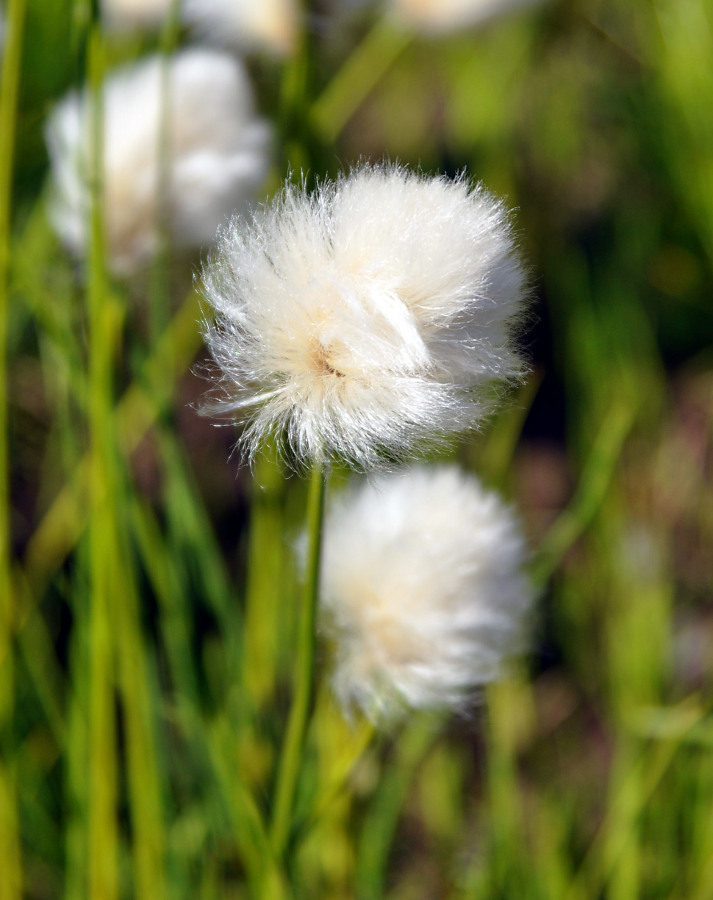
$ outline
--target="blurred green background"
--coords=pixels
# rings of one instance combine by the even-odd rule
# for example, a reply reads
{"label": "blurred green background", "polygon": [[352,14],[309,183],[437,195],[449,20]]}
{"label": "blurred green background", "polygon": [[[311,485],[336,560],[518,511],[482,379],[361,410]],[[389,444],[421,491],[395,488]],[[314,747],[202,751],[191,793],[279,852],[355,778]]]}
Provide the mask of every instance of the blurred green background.
{"label": "blurred green background", "polygon": [[[292,547],[303,517],[304,486],[264,459],[255,474],[228,457],[235,435],[200,418],[193,407],[207,386],[191,367],[201,359],[198,301],[190,280],[200,258],[162,266],[142,283],[87,286],[47,225],[44,121],[57,100],[86,75],[86,6],[66,0],[29,0],[22,48],[10,232],[1,221],[0,240],[9,251],[6,304],[8,497],[1,497],[12,548],[0,561],[0,900],[265,897],[456,900],[706,900],[713,897],[713,428],[713,4],[708,0],[577,0],[545,3],[495,19],[480,29],[429,39],[401,31],[371,7],[317,6],[306,17],[306,35],[291,60],[249,59],[262,114],[278,124],[277,156],[269,184],[276,189],[290,164],[322,177],[358,160],[389,157],[430,172],[467,170],[511,205],[533,283],[534,311],[524,338],[533,367],[529,382],[484,433],[455,449],[452,456],[506,493],[520,509],[533,546],[532,574],[541,590],[535,646],[520,675],[494,687],[470,718],[445,722],[422,716],[372,740],[364,722],[344,723],[322,678],[300,789],[287,878],[265,871],[263,826],[289,693],[295,583]],[[108,67],[151,50],[158,39],[126,37],[108,44]],[[5,46],[2,99],[13,120],[8,79],[14,51]],[[12,142],[6,129],[0,159],[6,171]]]}

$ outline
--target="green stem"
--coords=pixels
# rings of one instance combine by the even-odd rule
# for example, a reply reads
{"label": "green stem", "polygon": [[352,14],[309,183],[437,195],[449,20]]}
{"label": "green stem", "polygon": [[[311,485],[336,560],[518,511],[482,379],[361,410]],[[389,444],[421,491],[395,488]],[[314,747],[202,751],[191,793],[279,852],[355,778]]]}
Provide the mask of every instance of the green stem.
{"label": "green stem", "polygon": [[[334,761],[322,783],[322,787],[317,795],[307,816],[300,824],[299,841],[304,841],[309,834],[311,829],[320,821],[342,794],[346,792],[349,786],[349,780],[357,766],[363,758],[366,752],[374,742],[377,732],[372,722],[365,721],[360,724],[360,729],[355,736],[354,742],[348,753]],[[319,718],[319,710],[314,716]]]}
{"label": "green stem", "polygon": [[295,690],[277,775],[275,797],[270,837],[275,857],[279,859],[283,855],[290,829],[295,790],[300,767],[313,691],[313,668],[315,637],[315,626],[319,587],[320,564],[326,475],[322,467],[315,463],[312,473],[308,498],[307,525],[309,545],[299,626],[295,681]]}
{"label": "green stem", "polygon": [[246,586],[243,661],[243,681],[252,714],[268,704],[273,696],[275,684],[280,667],[283,630],[278,624],[283,576],[283,544],[281,540],[285,481],[283,467],[273,448],[268,446],[256,460],[250,509],[248,556],[248,574]]}
{"label": "green stem", "polygon": [[[160,70],[160,96],[157,155],[158,165],[158,175],[155,229],[157,238],[157,249],[151,268],[149,290],[149,347],[154,346],[166,327],[170,303],[170,273],[172,258],[170,219],[170,196],[173,174],[172,120],[175,116],[173,92],[173,57],[180,41],[181,19],[181,0],[171,0],[160,36],[161,65]],[[163,412],[167,412],[168,402],[159,404]],[[162,402],[169,399],[161,397]]]}
{"label": "green stem", "polygon": [[90,178],[91,194],[89,262],[87,290],[89,345],[90,517],[89,540],[90,597],[89,714],[89,805],[87,823],[87,880],[89,895],[93,900],[115,900],[118,893],[118,825],[116,815],[117,791],[117,763],[115,747],[113,605],[117,579],[120,575],[116,551],[115,485],[113,481],[114,438],[112,393],[113,355],[115,348],[115,311],[108,290],[105,257],[102,195],[103,169],[103,84],[105,52],[97,6],[93,4],[88,41],[88,66],[90,109]]}
{"label": "green stem", "polygon": [[558,567],[565,555],[584,532],[598,511],[609,487],[625,441],[631,429],[634,412],[624,401],[613,405],[602,425],[583,470],[576,493],[568,506],[554,523],[541,542],[531,573],[533,582],[537,589],[543,589]]}
{"label": "green stem", "polygon": [[[116,434],[121,436],[121,448],[126,458],[132,453],[159,416],[161,404],[155,398],[165,396],[165,381],[179,379],[194,358],[202,340],[196,321],[200,313],[197,295],[192,290],[164,333],[157,342],[154,353],[146,362],[141,372],[128,388],[115,409]],[[53,576],[63,563],[82,534],[86,523],[86,496],[89,486],[91,455],[86,453],[41,520],[27,546],[25,554],[25,567],[28,580],[35,595],[40,596]]]}
{"label": "green stem", "polygon": [[396,758],[389,769],[383,772],[379,785],[371,800],[356,846],[355,897],[359,900],[378,900],[384,896],[389,859],[400,818],[419,766],[437,737],[444,721],[444,715],[437,713],[429,715],[417,715],[408,724],[398,738],[396,749]]}
{"label": "green stem", "polygon": [[[7,734],[13,717],[14,697],[14,680],[12,668],[12,636],[15,614],[11,566],[9,460],[8,439],[7,328],[9,309],[10,234],[12,207],[12,186],[18,99],[22,54],[25,8],[25,0],[10,0],[8,7],[8,37],[5,45],[0,88],[0,221],[0,732]],[[7,867],[2,879],[6,888],[0,887],[0,896],[12,900],[20,897],[22,879],[18,830],[15,776],[11,766],[0,762],[0,858],[6,861]],[[0,758],[10,759],[0,747]]]}
{"label": "green stem", "polygon": [[[284,69],[282,76],[277,124],[280,133],[281,161],[281,169],[289,168],[296,173],[308,171],[313,161],[313,142],[310,130],[310,122],[308,111],[310,103],[312,62],[313,58],[310,32],[303,26],[299,32],[294,50]],[[297,4],[297,11],[303,24],[309,14],[309,0],[302,0]]]}
{"label": "green stem", "polygon": [[333,143],[369,94],[408,45],[411,38],[407,31],[395,28],[387,19],[380,19],[372,28],[332,79],[322,94],[314,103],[310,111],[312,126],[326,143]]}

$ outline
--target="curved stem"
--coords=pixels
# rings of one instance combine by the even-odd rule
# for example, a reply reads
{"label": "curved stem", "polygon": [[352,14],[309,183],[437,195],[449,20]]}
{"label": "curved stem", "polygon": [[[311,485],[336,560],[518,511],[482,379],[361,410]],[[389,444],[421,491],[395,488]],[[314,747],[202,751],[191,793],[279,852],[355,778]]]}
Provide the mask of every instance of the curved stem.
{"label": "curved stem", "polygon": [[315,639],[315,626],[319,587],[320,562],[326,475],[320,465],[314,464],[309,490],[307,515],[308,553],[299,625],[294,694],[278,769],[270,837],[275,857],[279,859],[284,852],[289,833],[295,791],[299,773],[313,690],[313,666]]}

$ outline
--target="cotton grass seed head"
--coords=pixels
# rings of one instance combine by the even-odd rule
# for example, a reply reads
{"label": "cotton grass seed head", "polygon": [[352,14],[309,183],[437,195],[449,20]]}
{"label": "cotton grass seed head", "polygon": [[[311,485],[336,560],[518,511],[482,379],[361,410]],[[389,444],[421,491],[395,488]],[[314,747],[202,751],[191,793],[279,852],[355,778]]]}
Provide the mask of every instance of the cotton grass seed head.
{"label": "cotton grass seed head", "polygon": [[425,35],[437,35],[455,31],[463,27],[476,26],[514,11],[519,8],[533,5],[538,0],[390,0],[390,5],[393,15],[407,27]]}
{"label": "cotton grass seed head", "polygon": [[504,662],[524,647],[525,621],[534,596],[522,571],[525,552],[523,537],[513,512],[494,493],[484,490],[476,479],[451,466],[383,476],[338,499],[326,517],[322,562],[322,625],[334,641],[336,658],[333,682],[337,697],[346,709],[356,704],[374,719],[382,719],[405,707],[462,709],[481,686],[501,676]]}
{"label": "cotton grass seed head", "polygon": [[[298,10],[296,0],[179,0],[176,11],[184,24],[198,37],[213,45],[248,50],[258,50],[277,55],[286,55],[293,49],[297,32]],[[118,33],[139,30],[157,30],[165,24],[174,7],[174,0],[101,0],[103,19],[108,29]]]}
{"label": "cotton grass seed head", "polygon": [[[144,265],[155,254],[158,244],[159,196],[162,164],[166,162],[165,195],[165,218],[174,246],[185,249],[211,244],[218,227],[236,207],[242,207],[254,194],[267,172],[270,129],[254,115],[252,93],[246,70],[233,56],[212,50],[194,49],[181,52],[170,60],[166,79],[162,77],[162,60],[157,56],[119,70],[109,77],[104,88],[104,167],[103,198],[107,246],[111,267],[116,274],[127,275]],[[50,216],[58,234],[67,247],[80,259],[87,253],[89,194],[90,109],[86,93],[72,93],[55,110],[46,126],[53,182]],[[167,122],[165,141],[166,157],[161,158],[162,121]]]}
{"label": "cotton grass seed head", "polygon": [[212,43],[222,46],[236,47],[243,50],[262,50],[280,56],[288,55],[294,47],[297,34],[298,9],[296,0],[183,0],[183,18],[196,33]]}
{"label": "cotton grass seed head", "polygon": [[251,457],[266,437],[284,438],[298,461],[338,458],[364,469],[395,460],[481,423],[496,397],[494,386],[518,378],[523,367],[512,337],[525,303],[524,279],[506,209],[480,186],[462,178],[427,177],[393,165],[363,166],[333,182],[324,182],[312,195],[289,184],[273,204],[258,211],[249,221],[234,217],[203,273],[204,294],[218,316],[205,326],[205,338],[220,371],[222,394],[215,407],[245,423],[241,446]]}

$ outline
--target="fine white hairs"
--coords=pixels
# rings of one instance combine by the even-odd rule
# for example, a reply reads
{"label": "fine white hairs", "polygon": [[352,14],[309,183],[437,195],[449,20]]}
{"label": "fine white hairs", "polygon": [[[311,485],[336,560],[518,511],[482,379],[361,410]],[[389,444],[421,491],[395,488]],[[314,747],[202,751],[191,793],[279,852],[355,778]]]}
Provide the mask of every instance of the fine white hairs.
{"label": "fine white hairs", "polygon": [[465,708],[479,687],[499,678],[508,659],[523,649],[533,594],[523,572],[525,545],[516,517],[495,493],[484,490],[476,479],[454,467],[416,468],[404,473],[385,475],[337,499],[326,518],[322,562],[322,626],[333,639],[336,658],[333,682],[337,696],[347,710],[355,704],[376,720],[405,708]]}
{"label": "fine white hairs", "polygon": [[526,304],[525,276],[516,249],[509,215],[502,203],[466,178],[427,177],[396,165],[363,165],[310,193],[289,183],[275,201],[246,219],[237,216],[223,232],[203,274],[204,294],[218,316],[204,328],[206,342],[218,367],[220,394],[213,407],[245,423],[240,445],[250,458],[267,437],[286,441],[298,463],[339,458],[363,470],[389,463],[481,424],[497,396],[497,386],[520,377],[524,367],[513,338]]}
{"label": "fine white hairs", "polygon": [[[269,126],[256,118],[248,75],[239,61],[225,53],[203,49],[190,49],[177,54],[166,63],[157,55],[114,72],[106,81],[103,92],[103,200],[107,248],[111,268],[116,274],[127,275],[146,264],[158,249],[160,193],[164,189],[165,221],[176,248],[193,248],[212,244],[217,227],[235,210],[252,200],[269,167]],[[53,179],[49,215],[60,238],[77,258],[86,256],[89,206],[90,108],[87,93],[74,93],[65,98],[51,115],[46,131]]]}

